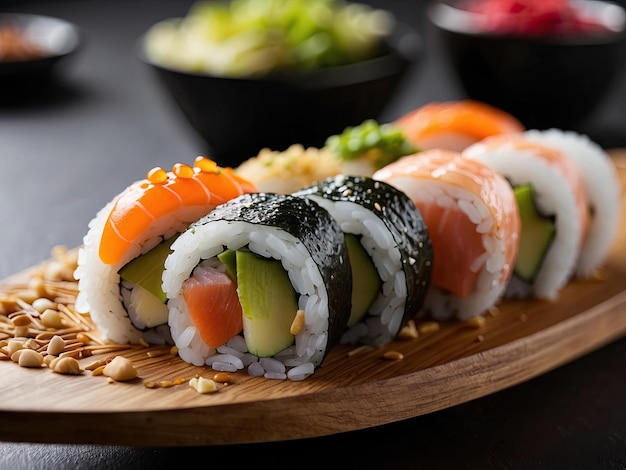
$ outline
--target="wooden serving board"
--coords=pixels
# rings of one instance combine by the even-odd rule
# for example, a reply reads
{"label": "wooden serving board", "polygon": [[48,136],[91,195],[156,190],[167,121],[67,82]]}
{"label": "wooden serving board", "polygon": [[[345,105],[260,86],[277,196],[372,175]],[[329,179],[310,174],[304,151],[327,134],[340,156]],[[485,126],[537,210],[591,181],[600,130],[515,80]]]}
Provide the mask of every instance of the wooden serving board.
{"label": "wooden serving board", "polygon": [[[485,324],[481,328],[460,322],[441,323],[438,331],[422,334],[416,339],[398,340],[383,348],[351,354],[353,347],[337,346],[314,375],[301,382],[284,381],[250,377],[244,372],[232,373],[233,382],[211,394],[200,394],[185,383],[167,388],[148,389],[143,383],[192,377],[197,374],[211,378],[215,372],[207,367],[194,367],[169,354],[149,358],[146,352],[160,348],[134,349],[118,353],[130,357],[137,368],[139,377],[129,382],[108,383],[105,376],[92,376],[88,371],[78,376],[58,375],[47,368],[28,369],[6,360],[0,362],[0,439],[14,441],[165,446],[182,445],[213,445],[278,441],[327,435],[385,424],[433,412],[481,397],[525,381],[588,353],[626,334],[626,208],[626,198],[624,194],[619,231],[600,278],[586,281],[572,281],[563,289],[555,302],[530,300],[501,302],[498,315],[487,315]],[[613,155],[626,188],[626,151],[613,151]],[[384,360],[383,354],[390,351],[402,352],[403,360]],[[0,288],[27,276],[28,272],[4,281]],[[94,359],[81,359],[83,365]]]}

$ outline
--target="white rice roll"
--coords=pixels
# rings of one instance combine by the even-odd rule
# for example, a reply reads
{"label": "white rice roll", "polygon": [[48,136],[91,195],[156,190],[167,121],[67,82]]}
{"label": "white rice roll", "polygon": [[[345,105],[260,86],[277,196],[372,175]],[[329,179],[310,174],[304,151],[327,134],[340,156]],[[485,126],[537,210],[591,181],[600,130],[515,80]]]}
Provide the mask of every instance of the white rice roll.
{"label": "white rice roll", "polygon": [[[90,222],[78,255],[78,265],[74,275],[78,282],[78,294],[75,306],[80,313],[89,313],[104,339],[122,344],[137,343],[142,340],[152,344],[172,343],[167,322],[169,312],[162,292],[154,293],[136,283],[121,280],[120,271],[131,262],[151,251],[160,244],[186,229],[189,225],[221,203],[236,195],[256,189],[250,183],[235,175],[231,169],[221,168],[208,158],[200,156],[195,159],[193,167],[182,163],[174,164],[170,173],[157,166],[148,172],[145,179],[134,182],[105,205]],[[154,266],[158,279],[163,266]]]}
{"label": "white rice roll", "polygon": [[[362,285],[353,284],[353,310],[347,331],[343,334],[341,342],[347,344],[360,343],[380,347],[394,340],[402,327],[421,310],[430,282],[433,257],[432,246],[426,225],[418,209],[406,195],[389,184],[366,177],[340,175],[326,179],[297,191],[294,195],[311,198],[330,212],[345,233],[354,235],[370,259],[378,275],[380,286],[378,292],[363,292],[372,285],[364,280]],[[352,264],[353,281],[360,279],[359,273],[354,271],[365,268],[358,264]],[[361,309],[361,298],[373,299],[363,314]],[[358,305],[358,310],[354,309],[354,304]]]}
{"label": "white rice roll", "polygon": [[517,253],[520,230],[520,221],[517,204],[511,187],[501,175],[482,163],[464,158],[458,152],[444,149],[430,149],[400,159],[375,172],[372,178],[389,183],[408,195],[420,211],[426,223],[434,251],[431,285],[425,300],[424,310],[437,320],[459,319],[463,320],[483,314],[500,300],[510,278]]}
{"label": "white rice roll", "polygon": [[[521,134],[510,137],[504,136],[494,136],[472,145],[463,151],[464,157],[476,160],[489,166],[504,176],[513,187],[531,184],[535,205],[540,215],[553,218],[555,226],[554,237],[543,258],[542,264],[531,283],[514,274],[506,291],[506,297],[533,297],[548,300],[555,300],[561,290],[573,276],[588,224],[587,197],[580,170],[576,163],[557,149],[529,141]],[[525,229],[522,225],[522,238]]]}
{"label": "white rice roll", "polygon": [[[215,364],[214,356],[219,348],[207,346],[189,313],[183,293],[185,283],[199,266],[220,266],[217,256],[226,250],[248,250],[260,256],[280,261],[296,293],[298,309],[304,312],[304,323],[295,336],[293,345],[272,356],[287,368],[300,367],[290,374],[271,366],[273,361],[251,359],[243,341],[235,335],[228,342],[245,356],[249,374],[257,376],[264,375],[268,378],[287,378],[301,380],[319,366],[332,347],[338,342],[348,317],[350,308],[351,274],[343,234],[335,220],[323,209],[313,201],[288,195],[260,193],[243,195],[217,207],[209,214],[190,226],[171,246],[172,252],[166,260],[162,286],[169,300],[169,322],[172,338],[184,360],[195,365]],[[239,368],[239,360],[229,363]]]}
{"label": "white rice roll", "polygon": [[568,157],[574,160],[581,169],[583,180],[587,191],[590,214],[590,225],[576,264],[576,275],[581,278],[589,278],[593,272],[597,268],[604,262],[618,229],[622,188],[616,166],[609,154],[587,136],[573,131],[566,131],[558,129],[530,130],[523,135],[526,139],[559,149]]}

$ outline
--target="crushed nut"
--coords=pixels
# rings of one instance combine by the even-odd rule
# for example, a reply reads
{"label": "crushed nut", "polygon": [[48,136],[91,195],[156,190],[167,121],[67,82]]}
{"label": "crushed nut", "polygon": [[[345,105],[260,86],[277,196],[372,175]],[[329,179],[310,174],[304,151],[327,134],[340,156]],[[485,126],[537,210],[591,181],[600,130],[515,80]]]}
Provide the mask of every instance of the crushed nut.
{"label": "crushed nut", "polygon": [[122,356],[115,356],[112,361],[107,364],[103,370],[103,374],[117,381],[124,381],[131,380],[137,377],[137,371],[133,363],[129,359]]}
{"label": "crushed nut", "polygon": [[213,379],[215,382],[224,383],[230,383],[232,379],[232,378],[229,373],[223,372],[219,372],[215,374],[214,373]]}
{"label": "crushed nut", "polygon": [[69,375],[80,375],[83,371],[80,366],[79,362],[75,359],[71,357],[61,357],[54,360],[50,363],[49,367],[55,372],[60,374]]}
{"label": "crushed nut", "polygon": [[435,321],[426,321],[419,324],[418,329],[419,334],[426,334],[433,333],[439,331],[440,327],[439,323]]}
{"label": "crushed nut", "polygon": [[21,341],[13,339],[9,339],[7,346],[7,350],[10,357],[11,356],[17,351],[23,349],[23,344]]}
{"label": "crushed nut", "polygon": [[62,337],[56,335],[51,338],[48,344],[47,349],[47,353],[50,355],[57,356],[63,352],[65,348],[66,342]]}
{"label": "crushed nut", "polygon": [[45,310],[50,309],[57,309],[58,305],[54,302],[49,299],[44,297],[39,297],[41,298],[35,299],[32,303],[32,307],[40,313],[43,313]]}
{"label": "crushed nut", "polygon": [[382,356],[384,359],[392,361],[398,361],[403,360],[404,356],[401,352],[395,351],[386,351]]}
{"label": "crushed nut", "polygon": [[189,386],[195,389],[199,393],[204,394],[209,393],[213,393],[218,391],[217,385],[214,380],[205,378],[200,376],[201,377],[195,377],[189,380]]}
{"label": "crushed nut", "polygon": [[475,316],[468,319],[466,322],[467,325],[473,328],[483,328],[486,323],[486,319],[481,315],[477,316]]}
{"label": "crushed nut", "polygon": [[419,334],[414,320],[412,318],[400,331],[397,336],[398,339],[406,340],[409,339],[414,339],[418,338]]}
{"label": "crushed nut", "polygon": [[[44,362],[44,359],[42,355],[36,351],[31,349],[21,349],[14,354],[18,355],[17,362],[21,367],[30,367],[32,368],[41,367]],[[13,361],[13,356],[11,358]]]}
{"label": "crushed nut", "polygon": [[305,319],[305,314],[304,310],[300,309],[298,309],[295,316],[290,328],[290,332],[292,335],[296,335],[300,333],[301,332],[304,325]]}
{"label": "crushed nut", "polygon": [[46,328],[52,328],[59,329],[63,327],[63,322],[60,314],[58,310],[52,309],[46,309],[41,315],[41,320],[43,324]]}

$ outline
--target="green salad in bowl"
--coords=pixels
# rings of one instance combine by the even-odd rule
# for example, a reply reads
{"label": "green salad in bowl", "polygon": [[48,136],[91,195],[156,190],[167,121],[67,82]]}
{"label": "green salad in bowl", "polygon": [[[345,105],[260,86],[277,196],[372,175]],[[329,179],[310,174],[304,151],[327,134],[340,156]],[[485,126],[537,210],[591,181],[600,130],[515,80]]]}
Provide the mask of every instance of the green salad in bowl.
{"label": "green salad in bowl", "polygon": [[212,1],[201,0],[193,4],[185,17],[166,19],[154,25],[147,33],[145,39],[145,53],[153,61],[172,68],[190,72],[233,77],[247,77],[263,75],[273,71],[294,70],[306,70],[352,64],[377,57],[384,52],[382,39],[394,29],[395,19],[388,11],[362,4],[345,2],[341,0],[246,0]]}

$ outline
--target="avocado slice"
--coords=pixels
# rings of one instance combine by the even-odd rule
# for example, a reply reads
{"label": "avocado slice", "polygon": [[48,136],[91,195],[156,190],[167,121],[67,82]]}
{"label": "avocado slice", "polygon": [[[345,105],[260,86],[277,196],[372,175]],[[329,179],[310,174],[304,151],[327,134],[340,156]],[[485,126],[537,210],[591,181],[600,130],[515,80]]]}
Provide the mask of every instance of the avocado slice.
{"label": "avocado slice", "polygon": [[553,218],[543,216],[538,212],[534,202],[532,186],[528,184],[515,187],[514,192],[518,204],[521,221],[521,233],[518,254],[514,270],[515,274],[523,280],[527,282],[532,283],[541,267],[544,258],[555,236],[556,230]]}
{"label": "avocado slice", "polygon": [[122,267],[119,272],[121,279],[140,286],[155,296],[164,304],[167,300],[166,294],[162,291],[162,276],[165,260],[172,251],[170,247],[177,235],[164,241],[148,252],[139,256]]}
{"label": "avocado slice", "polygon": [[296,293],[286,272],[278,260],[264,258],[248,251],[236,250],[236,267],[239,299],[242,307],[244,335],[249,352],[261,357],[267,357],[272,356],[293,344],[296,337],[289,332],[298,308]]}
{"label": "avocado slice", "polygon": [[364,316],[379,293],[381,286],[381,281],[377,271],[371,259],[360,242],[359,238],[352,234],[345,234],[345,241],[348,252],[352,274],[352,302],[351,311],[347,326],[352,327],[358,323]]}

